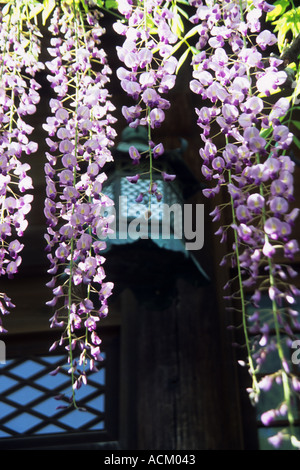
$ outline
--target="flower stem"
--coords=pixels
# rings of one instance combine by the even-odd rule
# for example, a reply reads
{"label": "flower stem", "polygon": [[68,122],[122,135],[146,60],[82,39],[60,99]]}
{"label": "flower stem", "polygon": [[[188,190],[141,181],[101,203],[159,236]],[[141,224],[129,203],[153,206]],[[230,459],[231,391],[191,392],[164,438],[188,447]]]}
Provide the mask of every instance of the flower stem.
{"label": "flower stem", "polygon": [[[251,346],[249,337],[248,332],[247,322],[246,301],[242,277],[242,273],[240,260],[239,245],[238,237],[236,229],[234,229],[235,256],[237,266],[237,275],[239,286],[240,300],[242,320],[243,331],[247,352],[249,370],[252,380],[252,388],[255,394],[258,395],[260,390],[258,384],[256,376],[256,372],[251,352]],[[231,197],[231,201],[232,221],[234,226],[236,226],[236,218],[232,196]],[[229,183],[232,184],[231,172],[229,169]]]}
{"label": "flower stem", "polygon": [[[72,341],[71,319],[72,297],[73,279],[74,257],[74,235],[71,239],[70,252],[70,272],[68,284],[68,324],[67,328],[69,344],[69,353],[71,370],[72,396],[72,401],[73,405],[77,408],[74,385],[75,383],[75,378],[73,364]],[[76,13],[76,8],[75,1],[73,0],[73,17],[75,33],[75,40],[76,54],[75,58],[77,62],[78,50],[78,44],[79,40],[78,33],[78,19]],[[74,113],[77,117],[78,101],[78,91],[79,87],[78,72],[77,70],[75,78],[76,79],[75,94],[75,109]],[[75,146],[74,150],[76,159],[77,161],[78,151],[78,123],[76,117],[75,134]],[[76,165],[74,165],[73,172],[73,184],[75,188],[77,176],[76,169]],[[74,213],[75,205],[73,202],[72,207],[72,213]]]}
{"label": "flower stem", "polygon": [[[148,207],[149,215],[151,215],[151,205],[152,197],[153,175],[153,162],[152,149],[150,144],[151,140],[151,130],[150,111],[150,107],[148,106],[146,107],[147,123],[147,131],[148,141],[149,163],[149,177],[150,181],[149,188],[149,198]],[[144,26],[146,32],[147,29],[147,0],[143,1]],[[145,35],[145,47],[148,48],[148,42],[147,35]],[[146,70],[148,73],[149,69],[149,64],[147,64],[146,66]]]}

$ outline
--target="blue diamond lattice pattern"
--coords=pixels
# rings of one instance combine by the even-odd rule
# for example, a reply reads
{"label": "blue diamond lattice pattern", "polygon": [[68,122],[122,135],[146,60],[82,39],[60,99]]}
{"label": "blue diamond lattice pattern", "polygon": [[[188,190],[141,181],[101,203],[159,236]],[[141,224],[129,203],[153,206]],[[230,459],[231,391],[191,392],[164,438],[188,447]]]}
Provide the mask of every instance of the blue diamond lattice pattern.
{"label": "blue diamond lattice pattern", "polygon": [[[55,397],[62,394],[70,395],[70,376],[65,368],[65,357],[60,355],[24,358],[8,360],[5,364],[0,364],[0,438],[66,433],[105,430],[105,369],[106,363],[105,358],[100,364],[99,372],[90,373],[87,369],[88,384],[81,387],[76,393],[80,410],[71,407],[59,408],[62,403],[57,401]],[[61,366],[60,370],[55,376],[49,374],[59,366]]]}

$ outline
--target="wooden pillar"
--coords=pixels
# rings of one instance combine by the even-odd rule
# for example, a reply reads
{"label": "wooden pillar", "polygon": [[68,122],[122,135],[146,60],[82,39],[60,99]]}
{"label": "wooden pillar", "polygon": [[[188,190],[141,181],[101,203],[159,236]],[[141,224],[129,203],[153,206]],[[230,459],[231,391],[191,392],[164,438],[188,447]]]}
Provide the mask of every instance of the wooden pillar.
{"label": "wooden pillar", "polygon": [[162,311],[136,302],[134,311],[128,307],[127,312],[131,311],[131,326],[133,330],[127,338],[132,338],[131,350],[133,361],[130,374],[127,379],[130,383],[130,396],[124,397],[127,404],[127,418],[129,409],[132,421],[127,431],[132,430],[134,434],[131,448],[154,450],[213,450],[242,449],[237,394],[230,370],[234,365],[224,354],[220,337],[219,322],[215,307],[215,297],[212,286],[196,288],[180,278],[177,283],[177,296],[169,306]]}

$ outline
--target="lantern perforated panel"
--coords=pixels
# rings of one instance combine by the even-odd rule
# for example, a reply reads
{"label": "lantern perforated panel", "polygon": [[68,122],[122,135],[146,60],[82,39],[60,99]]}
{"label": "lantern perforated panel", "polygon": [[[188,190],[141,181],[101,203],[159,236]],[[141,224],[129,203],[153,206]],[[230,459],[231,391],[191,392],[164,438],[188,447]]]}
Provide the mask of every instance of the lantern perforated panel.
{"label": "lantern perforated panel", "polygon": [[[120,210],[120,215],[128,217],[138,217],[140,210],[146,211],[148,207],[148,191],[150,183],[150,180],[146,179],[140,179],[136,184],[132,184],[127,181],[126,178],[121,178],[121,195],[126,196],[127,200],[127,205],[123,204]],[[161,214],[160,212],[161,204],[156,202],[155,196],[153,196],[151,200],[151,207],[152,217],[157,219],[161,219]],[[162,181],[157,181],[156,183],[159,191],[162,195],[162,202],[164,202],[164,186]],[[145,194],[143,204],[136,203],[136,198],[140,193]]]}

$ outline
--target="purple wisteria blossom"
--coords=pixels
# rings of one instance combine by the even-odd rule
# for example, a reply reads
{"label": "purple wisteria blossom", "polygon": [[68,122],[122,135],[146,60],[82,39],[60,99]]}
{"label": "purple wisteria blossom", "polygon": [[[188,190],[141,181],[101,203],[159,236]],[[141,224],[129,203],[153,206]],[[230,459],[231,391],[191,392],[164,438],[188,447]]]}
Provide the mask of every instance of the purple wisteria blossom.
{"label": "purple wisteria blossom", "polygon": [[[33,196],[28,193],[33,187],[32,179],[29,174],[30,164],[22,162],[24,155],[30,155],[37,151],[37,144],[29,139],[33,129],[26,121],[26,117],[35,113],[40,98],[38,91],[40,86],[35,79],[36,72],[42,69],[44,65],[39,62],[40,46],[40,33],[38,28],[27,14],[25,19],[20,2],[11,2],[4,12],[0,12],[0,156],[0,249],[1,253],[0,264],[0,274],[12,278],[17,272],[22,260],[21,255],[23,245],[18,238],[23,236],[28,224],[26,215],[30,212]],[[2,314],[7,314],[13,305],[11,301],[6,294],[0,293],[0,309]],[[0,332],[6,331],[0,318]],[[19,19],[22,15],[24,19],[23,29]]]}
{"label": "purple wisteria blossom", "polygon": [[[99,234],[106,224],[106,220],[103,214],[106,207],[114,203],[102,193],[102,184],[107,178],[103,168],[106,162],[113,161],[110,150],[115,134],[113,126],[115,119],[112,115],[114,108],[108,97],[106,86],[111,72],[100,39],[104,31],[99,21],[101,16],[98,10],[91,12],[84,19],[82,14],[71,6],[68,10],[61,11],[59,7],[55,9],[50,28],[54,36],[51,40],[49,51],[51,58],[46,64],[49,71],[48,79],[56,95],[49,103],[51,114],[43,125],[49,136],[47,140],[49,148],[47,155],[48,162],[45,166],[47,189],[44,212],[47,220],[46,248],[50,265],[48,272],[52,275],[47,287],[52,289],[53,297],[47,304],[54,309],[50,327],[62,327],[63,331],[60,341],[55,343],[52,349],[59,345],[64,346],[69,356],[69,371],[72,377],[73,394],[72,403],[76,404],[74,392],[84,381],[84,367],[89,366],[91,370],[96,370],[96,362],[101,359],[97,330],[101,319],[107,315],[107,299],[111,295],[113,284],[107,281],[103,265],[106,260],[101,253],[105,247],[105,243],[99,240]],[[86,329],[86,335],[77,335],[80,329]],[[94,63],[98,64],[95,71]]]}
{"label": "purple wisteria blossom", "polygon": [[[199,39],[192,62],[193,77],[190,83],[191,91],[205,101],[205,106],[196,108],[197,120],[203,145],[199,152],[201,158],[202,172],[209,185],[202,193],[211,199],[222,191],[227,192],[229,202],[216,207],[211,213],[214,221],[221,221],[221,212],[230,206],[234,244],[229,249],[229,253],[221,262],[222,266],[230,260],[232,268],[237,270],[238,292],[232,292],[233,297],[244,299],[240,308],[244,322],[244,332],[247,345],[248,365],[253,384],[249,391],[250,399],[256,404],[259,399],[262,383],[270,389],[276,380],[265,380],[258,383],[256,374],[260,371],[268,356],[278,350],[280,365],[275,378],[283,384],[283,400],[277,408],[265,412],[261,417],[263,424],[268,425],[278,416],[287,417],[292,437],[293,420],[292,403],[298,392],[293,385],[295,378],[289,365],[290,359],[283,346],[284,342],[288,346],[299,328],[298,312],[289,308],[300,294],[291,281],[294,274],[288,263],[299,250],[298,243],[292,236],[295,219],[299,211],[291,208],[290,204],[293,200],[293,178],[294,164],[288,153],[293,137],[286,125],[281,123],[289,108],[289,101],[284,97],[268,102],[269,96],[278,91],[287,78],[286,74],[280,67],[282,61],[265,53],[269,47],[276,44],[276,36],[268,30],[261,30],[261,20],[273,7],[263,0],[254,1],[248,9],[240,0],[219,2],[189,0],[190,5],[195,9],[190,21],[198,25]],[[264,321],[265,315],[261,308],[263,296],[269,300],[269,321]],[[221,242],[228,243],[228,229],[221,226],[215,233],[221,236]],[[256,348],[255,354],[250,348],[249,332],[256,335],[254,341]],[[276,448],[282,441],[279,434],[270,440]],[[255,307],[255,314],[248,316],[249,306]],[[276,342],[270,332],[272,327],[276,331]],[[246,291],[254,293],[246,302]],[[216,135],[220,144],[217,149],[214,139]],[[256,34],[256,43],[250,38],[252,34]],[[230,280],[225,287],[230,288],[232,284]],[[280,264],[282,257],[286,262]]]}

